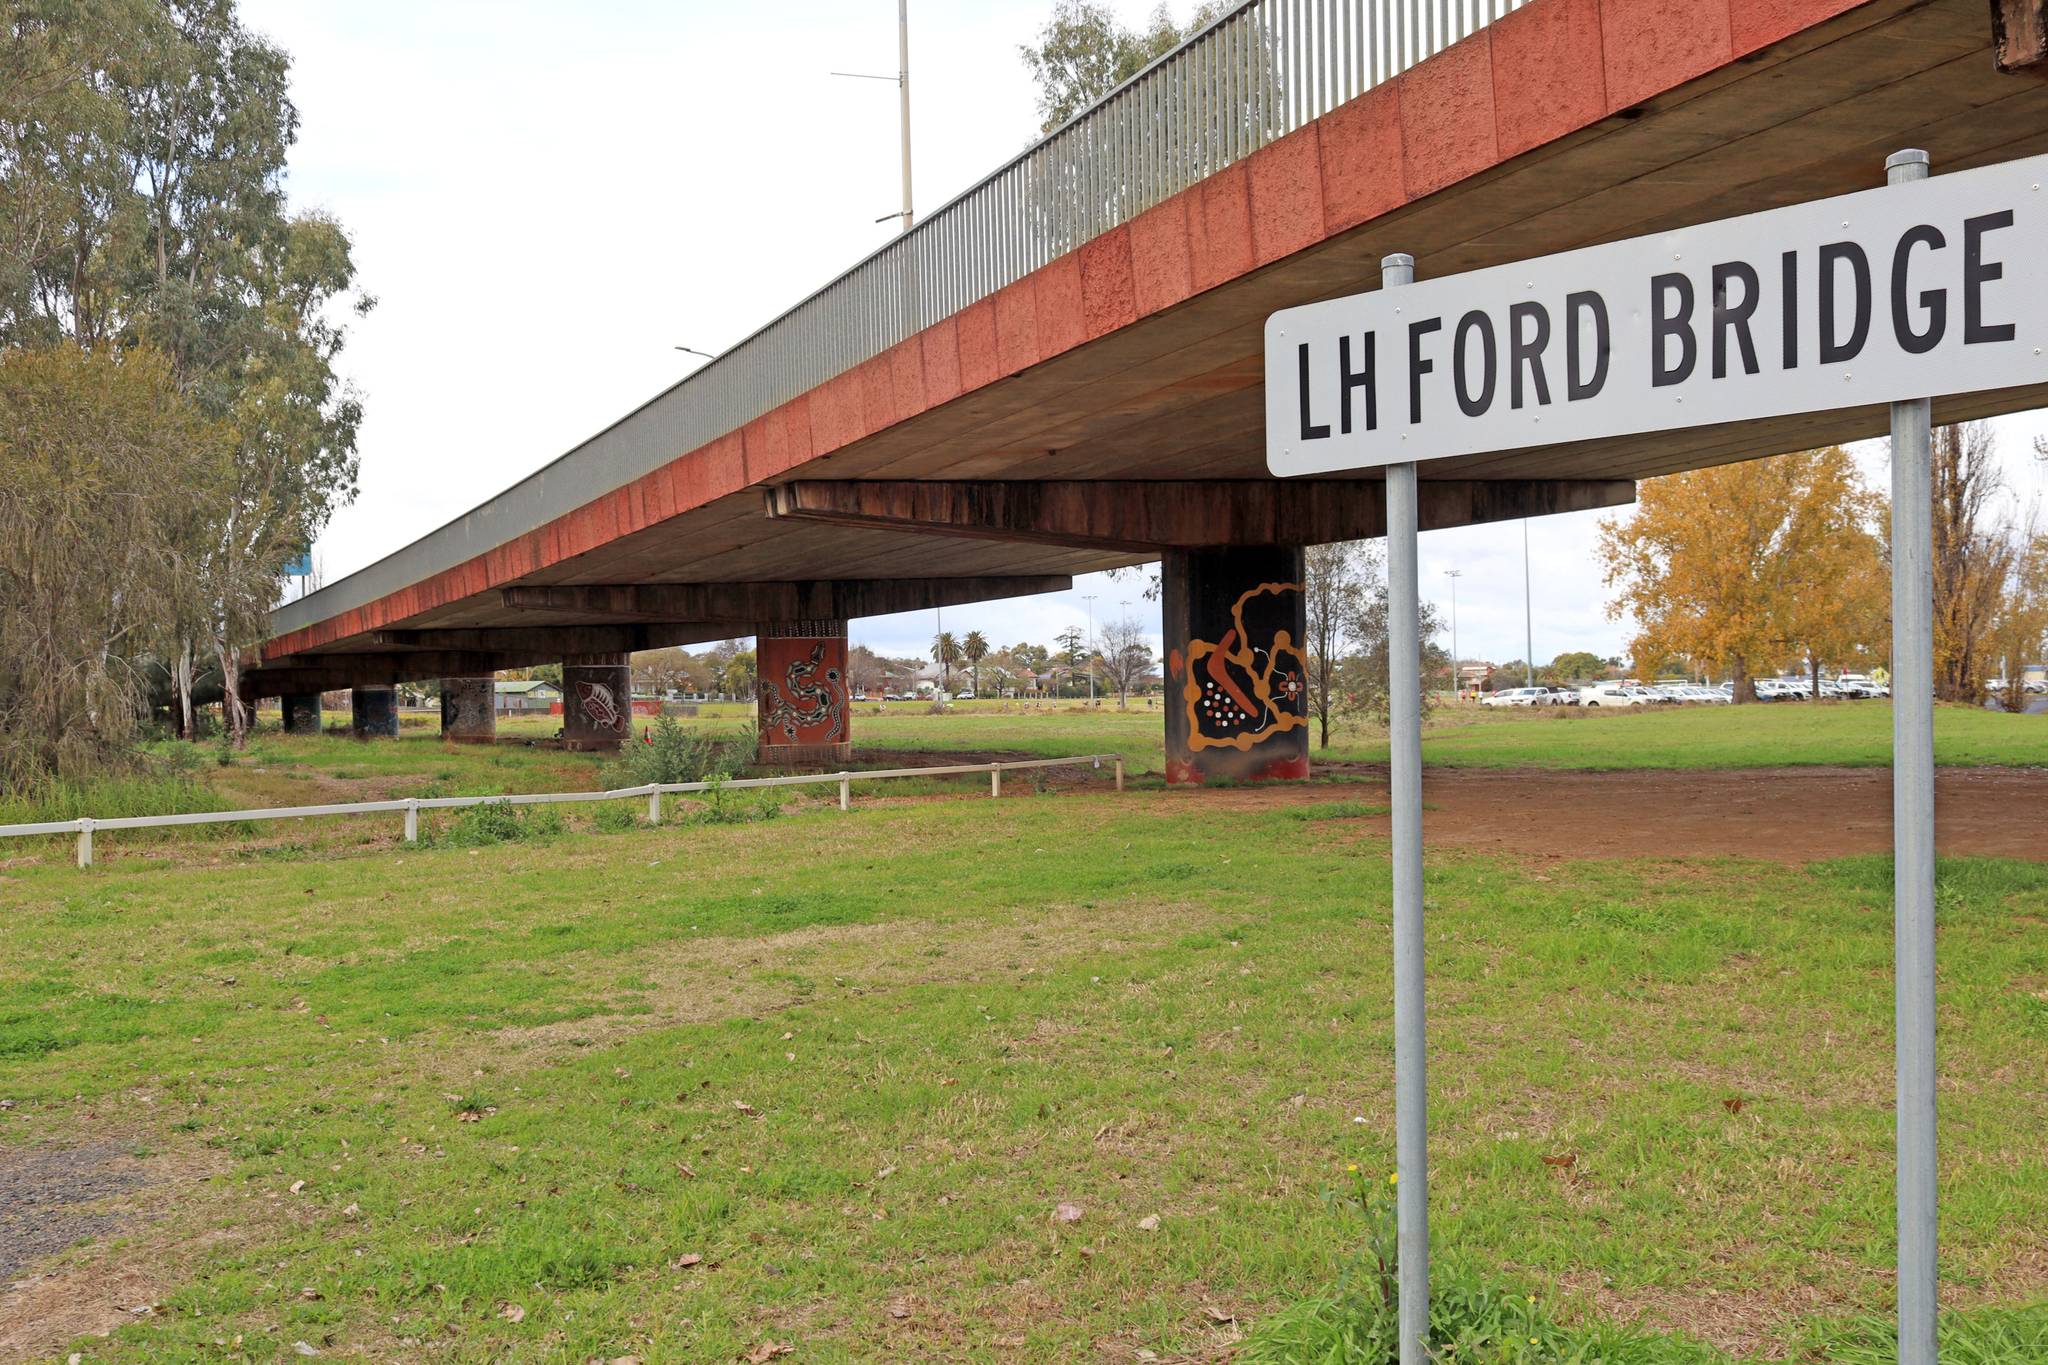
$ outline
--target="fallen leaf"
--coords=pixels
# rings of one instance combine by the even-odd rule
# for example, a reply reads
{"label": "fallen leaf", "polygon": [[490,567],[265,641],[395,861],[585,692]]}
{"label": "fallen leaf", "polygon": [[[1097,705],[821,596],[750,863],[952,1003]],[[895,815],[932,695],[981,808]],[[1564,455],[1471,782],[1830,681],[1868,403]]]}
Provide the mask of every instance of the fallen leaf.
{"label": "fallen leaf", "polygon": [[1227,1324],[1235,1321],[1235,1315],[1225,1310],[1209,1305],[1204,1305],[1204,1311],[1209,1320],[1218,1324]]}
{"label": "fallen leaf", "polygon": [[637,1355],[627,1355],[611,1358],[606,1365],[642,1365],[642,1358]]}
{"label": "fallen leaf", "polygon": [[739,1359],[749,1365],[764,1365],[767,1361],[793,1353],[795,1348],[791,1345],[770,1340],[765,1340],[745,1352]]}
{"label": "fallen leaf", "polygon": [[1744,1105],[1744,1100],[1738,1096],[1733,1096],[1722,1099],[1722,1106],[1731,1114],[1739,1113]]}
{"label": "fallen leaf", "polygon": [[507,1302],[501,1302],[498,1307],[497,1316],[502,1319],[515,1323],[523,1322],[527,1311],[519,1304]]}
{"label": "fallen leaf", "polygon": [[1576,1166],[1576,1156],[1573,1152],[1554,1155],[1545,1154],[1540,1157],[1543,1163],[1551,1167],[1566,1168]]}
{"label": "fallen leaf", "polygon": [[688,1253],[679,1257],[670,1263],[671,1268],[683,1269],[693,1267],[702,1263],[703,1259],[702,1254]]}
{"label": "fallen leaf", "polygon": [[759,1111],[752,1105],[744,1101],[735,1100],[731,1103],[733,1108],[741,1113],[750,1117],[759,1117]]}
{"label": "fallen leaf", "polygon": [[891,1165],[883,1168],[877,1172],[876,1180],[886,1179],[897,1171],[897,1167]]}
{"label": "fallen leaf", "polygon": [[696,1179],[696,1173],[693,1168],[686,1163],[678,1162],[676,1168],[678,1176],[684,1179]]}
{"label": "fallen leaf", "polygon": [[301,1289],[300,1294],[301,1299],[309,1301],[320,1301],[323,1297],[322,1293],[315,1288],[309,1286]]}
{"label": "fallen leaf", "polygon": [[1079,1222],[1084,1217],[1084,1210],[1082,1206],[1071,1202],[1061,1202],[1056,1207],[1053,1213],[1053,1220],[1059,1223],[1070,1224]]}
{"label": "fallen leaf", "polygon": [[887,1306],[886,1311],[889,1317],[900,1320],[909,1318],[911,1311],[910,1302],[901,1298],[890,1302]]}
{"label": "fallen leaf", "polygon": [[289,1188],[289,1193],[296,1194],[301,1193],[306,1184],[305,1180],[301,1179],[293,1182]]}
{"label": "fallen leaf", "polygon": [[1149,1232],[1157,1230],[1160,1225],[1160,1218],[1156,1215],[1148,1215],[1138,1221],[1137,1226],[1138,1230]]}
{"label": "fallen leaf", "polygon": [[320,1354],[318,1350],[303,1340],[295,1341],[292,1349],[295,1354],[304,1357],[314,1357]]}

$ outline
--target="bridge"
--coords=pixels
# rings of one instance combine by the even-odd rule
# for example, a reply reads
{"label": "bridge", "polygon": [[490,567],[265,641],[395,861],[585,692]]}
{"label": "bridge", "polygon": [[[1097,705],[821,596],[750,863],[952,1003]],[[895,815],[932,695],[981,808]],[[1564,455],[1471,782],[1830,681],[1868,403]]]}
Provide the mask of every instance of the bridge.
{"label": "bridge", "polygon": [[[349,687],[359,733],[393,731],[392,684],[440,678],[449,739],[490,737],[492,672],[547,661],[564,665],[565,743],[616,746],[629,726],[629,652],[753,633],[759,640],[762,757],[772,762],[843,762],[851,753],[844,662],[848,619],[1061,589],[1080,573],[1162,560],[1170,778],[1306,776],[1302,547],[1386,532],[1385,484],[1374,476],[1278,482],[1265,471],[1262,323],[1274,310],[1375,286],[1386,253],[1410,252],[1423,279],[1872,187],[1890,151],[1921,146],[1941,173],[2048,151],[2045,0],[1258,0],[1245,4],[739,345],[515,486],[385,559],[280,609],[241,686],[247,697],[283,696],[288,726],[318,728],[320,691]],[[1422,529],[1628,504],[1641,478],[1884,432],[1885,408],[1876,407],[1428,462],[1420,468]],[[2009,391],[1936,403],[1943,422],[2042,405],[2048,393]]]}

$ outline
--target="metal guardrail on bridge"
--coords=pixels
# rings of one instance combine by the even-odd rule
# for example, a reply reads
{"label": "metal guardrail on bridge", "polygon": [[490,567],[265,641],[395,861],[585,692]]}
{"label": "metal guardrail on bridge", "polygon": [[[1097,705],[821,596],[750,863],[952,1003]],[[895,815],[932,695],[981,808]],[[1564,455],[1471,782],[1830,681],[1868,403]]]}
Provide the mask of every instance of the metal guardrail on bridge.
{"label": "metal guardrail on bridge", "polygon": [[272,627],[281,634],[352,609],[536,529],[554,515],[546,487],[551,473],[577,490],[578,501],[601,495],[712,441],[851,369],[1395,76],[1524,4],[1529,0],[1248,0],[862,261],[639,409],[479,508],[391,556],[275,612]]}
{"label": "metal guardrail on bridge", "polygon": [[1062,758],[999,761],[983,764],[953,765],[679,783],[657,783],[593,792],[414,798],[351,803],[99,819],[87,817],[61,821],[0,825],[0,838],[76,834],[78,867],[92,866],[95,832],[104,830],[157,828],[391,812],[404,814],[404,839],[417,842],[419,811],[495,805],[534,805],[584,803],[647,798],[649,824],[662,822],[661,798],[666,795],[837,783],[840,810],[850,810],[852,782],[880,779],[987,774],[991,797],[1000,797],[1004,771],[1089,764],[1098,769],[1105,763],[1113,764],[1115,790],[1124,790],[1124,762],[1121,754],[1094,754]]}

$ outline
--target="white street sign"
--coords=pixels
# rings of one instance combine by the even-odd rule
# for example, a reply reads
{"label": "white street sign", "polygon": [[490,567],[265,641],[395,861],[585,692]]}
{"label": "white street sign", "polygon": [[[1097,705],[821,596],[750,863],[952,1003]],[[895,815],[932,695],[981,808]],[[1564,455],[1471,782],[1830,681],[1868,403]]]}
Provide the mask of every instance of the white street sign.
{"label": "white street sign", "polygon": [[2048,382],[2048,156],[2040,156],[1289,309],[1270,316],[1265,331],[1268,466],[1276,476],[1296,476]]}

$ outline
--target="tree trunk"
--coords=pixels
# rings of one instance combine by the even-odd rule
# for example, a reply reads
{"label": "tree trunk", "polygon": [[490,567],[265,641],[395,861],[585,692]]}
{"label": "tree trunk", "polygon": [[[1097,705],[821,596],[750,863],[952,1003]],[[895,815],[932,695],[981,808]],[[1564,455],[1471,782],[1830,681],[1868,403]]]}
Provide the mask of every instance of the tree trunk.
{"label": "tree trunk", "polygon": [[1754,701],[1755,697],[1753,685],[1748,673],[1745,659],[1739,655],[1731,657],[1731,700],[1734,705]]}
{"label": "tree trunk", "polygon": [[190,741],[194,736],[193,671],[193,646],[190,637],[180,639],[180,648],[174,671],[175,694],[174,705],[174,723],[179,738]]}
{"label": "tree trunk", "polygon": [[228,729],[231,745],[238,750],[246,747],[248,722],[247,713],[239,693],[239,661],[235,649],[224,641],[216,641],[216,651],[223,674],[223,717]]}
{"label": "tree trunk", "polygon": [[1810,656],[1811,701],[1817,704],[1823,699],[1820,684],[1821,664],[1818,656]]}

